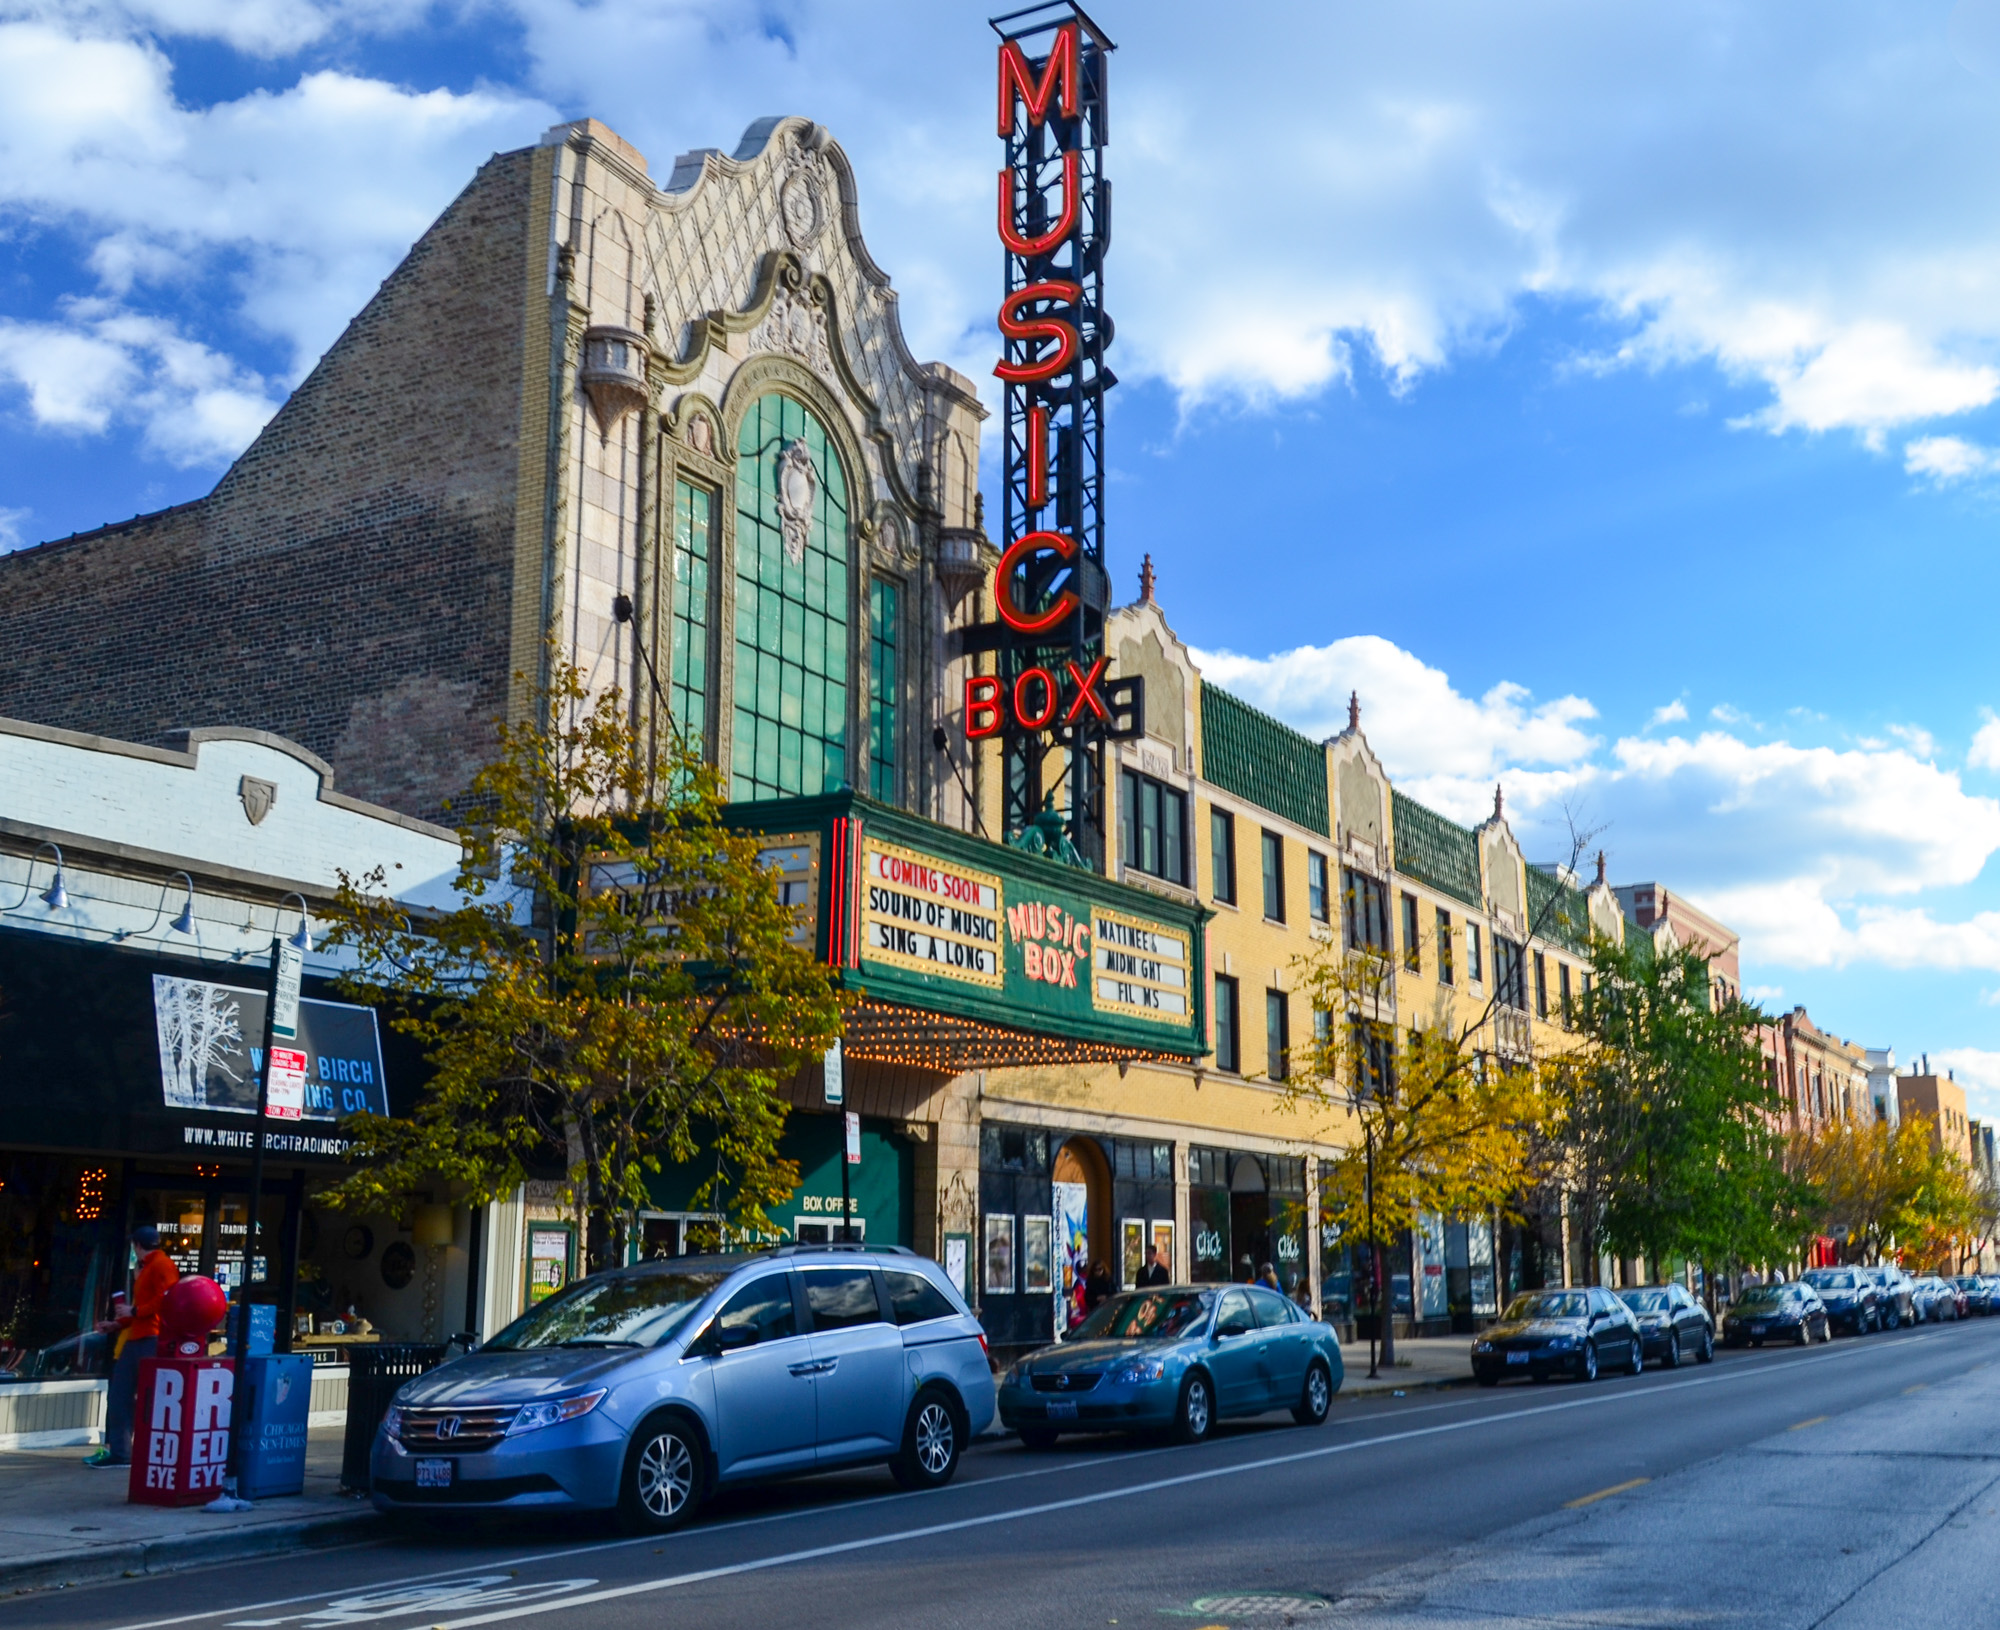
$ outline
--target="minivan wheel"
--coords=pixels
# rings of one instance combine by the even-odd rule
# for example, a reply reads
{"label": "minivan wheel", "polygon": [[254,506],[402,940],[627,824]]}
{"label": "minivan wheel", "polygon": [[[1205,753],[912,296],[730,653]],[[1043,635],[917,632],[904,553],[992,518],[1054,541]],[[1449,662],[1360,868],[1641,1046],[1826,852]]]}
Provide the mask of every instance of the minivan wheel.
{"label": "minivan wheel", "polygon": [[894,1478],[905,1489],[922,1490],[939,1488],[951,1481],[959,1461],[964,1434],[950,1400],[940,1391],[933,1389],[919,1392],[906,1423],[901,1449],[890,1465]]}
{"label": "minivan wheel", "polygon": [[697,1435],[684,1417],[671,1411],[648,1418],[631,1440],[621,1484],[620,1515],[622,1525],[632,1533],[664,1533],[685,1524],[699,1506],[704,1495],[704,1453]]}
{"label": "minivan wheel", "polygon": [[1293,1410],[1294,1419],[1299,1425],[1312,1426],[1321,1424],[1328,1418],[1332,1396],[1330,1373],[1324,1364],[1316,1360],[1310,1366],[1306,1375],[1300,1400]]}
{"label": "minivan wheel", "polygon": [[1179,1395],[1174,1424],[1174,1435],[1179,1442],[1186,1444],[1199,1443],[1208,1437],[1213,1425],[1214,1405],[1211,1384],[1205,1373],[1196,1370],[1185,1379]]}

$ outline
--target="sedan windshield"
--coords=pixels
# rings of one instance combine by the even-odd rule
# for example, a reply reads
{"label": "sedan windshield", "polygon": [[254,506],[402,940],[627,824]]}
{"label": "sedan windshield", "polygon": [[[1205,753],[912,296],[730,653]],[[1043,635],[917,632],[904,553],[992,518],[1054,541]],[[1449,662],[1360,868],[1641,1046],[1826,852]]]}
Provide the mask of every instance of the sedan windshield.
{"label": "sedan windshield", "polygon": [[1781,1287],[1754,1287],[1745,1291],[1738,1305],[1744,1308],[1777,1306],[1784,1298],[1785,1292]]}
{"label": "sedan windshield", "polygon": [[1850,1290],[1856,1288],[1856,1279],[1853,1271],[1828,1269],[1809,1272],[1804,1276],[1805,1282],[1820,1290]]}
{"label": "sedan windshield", "polygon": [[1502,1317],[1506,1321],[1563,1318],[1579,1319],[1586,1317],[1588,1298],[1585,1293],[1554,1291],[1526,1293],[1516,1297]]}
{"label": "sedan windshield", "polygon": [[1656,1313],[1669,1311],[1668,1293],[1662,1290],[1619,1291],[1620,1297],[1632,1311],[1643,1313]]}
{"label": "sedan windshield", "polygon": [[1071,1339],[1129,1340],[1134,1341],[1176,1338],[1189,1334],[1204,1321],[1212,1302],[1212,1292],[1158,1291],[1117,1296],[1100,1305],[1076,1330]]}
{"label": "sedan windshield", "polygon": [[674,1333],[708,1294],[724,1281],[725,1274],[648,1273],[585,1279],[534,1308],[499,1332],[482,1350],[517,1350],[560,1347],[637,1347],[657,1345]]}

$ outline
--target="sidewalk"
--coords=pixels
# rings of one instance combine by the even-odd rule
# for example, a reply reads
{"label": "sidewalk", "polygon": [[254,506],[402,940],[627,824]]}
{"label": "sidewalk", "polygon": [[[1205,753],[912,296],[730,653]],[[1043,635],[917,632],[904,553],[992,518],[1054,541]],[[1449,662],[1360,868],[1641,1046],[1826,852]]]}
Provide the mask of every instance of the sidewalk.
{"label": "sidewalk", "polygon": [[1343,1344],[1340,1349],[1346,1373],[1338,1397],[1369,1396],[1472,1384],[1473,1378],[1470,1363],[1471,1335],[1399,1339],[1395,1342],[1396,1367],[1380,1369],[1379,1380],[1369,1380],[1369,1345],[1366,1341]]}
{"label": "sidewalk", "polygon": [[322,1428],[310,1432],[304,1495],[258,1501],[250,1513],[212,1514],[199,1507],[165,1508],[127,1503],[127,1474],[83,1468],[84,1448],[0,1452],[0,1595],[162,1571],[303,1546],[340,1543],[365,1531],[376,1517],[366,1502],[338,1491],[342,1429]]}

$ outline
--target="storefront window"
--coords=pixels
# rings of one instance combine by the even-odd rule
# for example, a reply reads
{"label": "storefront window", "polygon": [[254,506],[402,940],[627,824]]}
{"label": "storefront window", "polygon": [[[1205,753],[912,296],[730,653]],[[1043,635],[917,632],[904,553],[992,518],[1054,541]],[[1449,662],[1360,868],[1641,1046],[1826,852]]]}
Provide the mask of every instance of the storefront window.
{"label": "storefront window", "polygon": [[845,473],[821,423],[793,397],[771,392],[753,404],[741,427],[738,448],[736,653],[731,795],[738,800],[817,794],[848,780],[848,682],[849,636],[848,489]]}

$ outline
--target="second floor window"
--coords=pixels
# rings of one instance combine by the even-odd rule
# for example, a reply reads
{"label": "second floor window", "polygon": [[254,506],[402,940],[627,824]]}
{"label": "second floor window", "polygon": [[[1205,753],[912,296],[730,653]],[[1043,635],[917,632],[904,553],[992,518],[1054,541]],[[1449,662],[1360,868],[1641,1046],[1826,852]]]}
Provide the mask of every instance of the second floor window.
{"label": "second floor window", "polygon": [[1267,919],[1279,922],[1285,921],[1282,838],[1279,834],[1264,830],[1261,835],[1263,894],[1263,913]]}
{"label": "second floor window", "polygon": [[1477,924],[1467,923],[1466,928],[1467,966],[1468,979],[1474,983],[1481,983],[1484,978],[1481,929]]}
{"label": "second floor window", "polygon": [[1181,885],[1187,881],[1184,794],[1135,772],[1128,770],[1121,772],[1120,797],[1121,810],[1120,845],[1122,862],[1134,869]]}
{"label": "second floor window", "polygon": [[1395,1084],[1394,1045],[1393,1032],[1385,1025],[1356,1020],[1353,1031],[1355,1051],[1355,1096],[1365,1099],[1380,1098],[1393,1092]]}
{"label": "second floor window", "polygon": [[1420,907],[1416,896],[1404,892],[1400,898],[1403,962],[1406,969],[1413,972],[1421,972],[1422,966],[1420,935]]}
{"label": "second floor window", "polygon": [[1343,925],[1346,948],[1351,951],[1372,951],[1386,955],[1388,948],[1386,889],[1379,880],[1349,868],[1342,868]]}
{"label": "second floor window", "polygon": [[1453,952],[1452,923],[1450,914],[1441,907],[1435,911],[1436,952],[1439,982],[1446,985],[1455,984],[1455,961]]}
{"label": "second floor window", "polygon": [[1215,976],[1215,1043],[1217,1069],[1237,1074],[1240,1070],[1240,1034],[1237,981],[1233,977],[1219,974]]}
{"label": "second floor window", "polygon": [[1234,904],[1237,897],[1233,816],[1219,809],[1211,809],[1211,847],[1212,897],[1220,902]]}
{"label": "second floor window", "polygon": [[1524,1013],[1527,1009],[1525,966],[1522,946],[1497,934],[1493,939],[1494,975],[1497,997],[1502,1004]]}
{"label": "second floor window", "polygon": [[1536,950],[1532,955],[1535,1004],[1535,1010],[1538,1017],[1546,1018],[1548,1014],[1548,995],[1546,966],[1544,954]]}
{"label": "second floor window", "polygon": [[1326,923],[1330,921],[1330,906],[1329,865],[1327,857],[1319,853],[1308,851],[1308,891],[1310,916],[1317,922]]}
{"label": "second floor window", "polygon": [[1267,1074],[1272,1081],[1285,1080],[1288,1074],[1289,1026],[1288,998],[1285,992],[1277,990],[1266,990]]}
{"label": "second floor window", "polygon": [[1572,974],[1568,964],[1558,963],[1560,1010],[1563,1021],[1566,1025],[1571,1021],[1572,1011]]}

